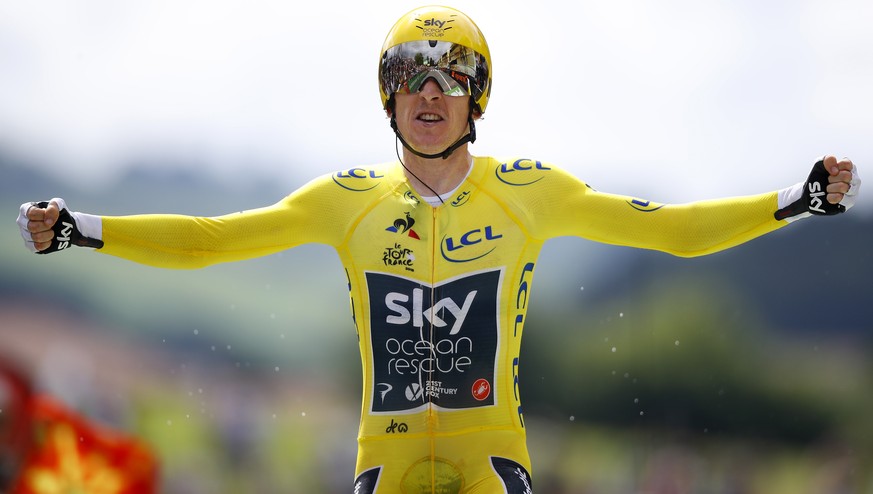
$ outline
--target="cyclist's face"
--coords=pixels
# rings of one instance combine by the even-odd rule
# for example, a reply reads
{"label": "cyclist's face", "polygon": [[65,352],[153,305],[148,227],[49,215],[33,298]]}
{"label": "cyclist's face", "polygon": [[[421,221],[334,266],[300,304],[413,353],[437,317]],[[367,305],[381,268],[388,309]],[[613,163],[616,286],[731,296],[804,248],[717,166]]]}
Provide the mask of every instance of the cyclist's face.
{"label": "cyclist's face", "polygon": [[429,154],[442,152],[467,132],[467,120],[469,113],[469,96],[446,96],[435,81],[429,79],[419,92],[411,94],[395,94],[395,110],[398,129],[407,141],[417,150]]}

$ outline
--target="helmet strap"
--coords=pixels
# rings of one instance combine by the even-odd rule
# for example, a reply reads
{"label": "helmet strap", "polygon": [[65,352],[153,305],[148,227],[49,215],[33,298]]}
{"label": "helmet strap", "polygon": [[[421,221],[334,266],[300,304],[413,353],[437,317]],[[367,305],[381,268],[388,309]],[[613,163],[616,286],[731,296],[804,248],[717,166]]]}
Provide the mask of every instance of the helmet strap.
{"label": "helmet strap", "polygon": [[391,111],[390,124],[397,138],[407,150],[420,157],[427,159],[434,159],[439,158],[446,159],[458,148],[467,143],[474,143],[476,139],[476,132],[473,116],[475,105],[470,97],[470,107],[468,115],[468,123],[470,131],[465,135],[460,138],[453,144],[440,153],[430,154],[423,153],[415,149],[407,142],[398,128],[396,121],[396,112],[394,111],[395,101],[392,95],[388,102],[388,106]]}

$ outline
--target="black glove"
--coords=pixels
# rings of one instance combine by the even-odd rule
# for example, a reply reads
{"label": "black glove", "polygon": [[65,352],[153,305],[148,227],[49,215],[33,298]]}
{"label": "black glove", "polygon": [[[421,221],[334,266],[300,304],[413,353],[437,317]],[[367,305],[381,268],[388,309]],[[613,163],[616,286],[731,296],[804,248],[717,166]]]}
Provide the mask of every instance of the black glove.
{"label": "black glove", "polygon": [[38,254],[47,254],[66,249],[72,245],[94,248],[102,248],[105,243],[101,240],[87,237],[82,234],[79,222],[82,213],[69,212],[63,199],[53,199],[57,202],[59,209],[59,216],[57,222],[51,227],[55,235],[49,247],[41,251],[36,250],[30,233],[27,227],[27,211],[32,207],[47,208],[50,201],[26,203],[21,206],[18,221],[21,232],[26,244],[30,250]]}
{"label": "black glove", "polygon": [[847,208],[842,204],[832,204],[827,201],[827,191],[829,172],[825,169],[823,160],[819,160],[815,164],[802,189],[800,198],[775,212],[774,217],[778,220],[787,219],[805,213],[816,215],[834,215],[845,212]]}

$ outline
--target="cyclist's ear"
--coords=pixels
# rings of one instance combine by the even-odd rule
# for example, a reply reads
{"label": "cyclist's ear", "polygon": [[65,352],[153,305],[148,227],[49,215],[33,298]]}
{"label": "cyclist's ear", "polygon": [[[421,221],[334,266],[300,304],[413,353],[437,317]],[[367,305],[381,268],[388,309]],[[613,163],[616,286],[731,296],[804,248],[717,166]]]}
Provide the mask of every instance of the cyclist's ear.
{"label": "cyclist's ear", "polygon": [[386,116],[390,118],[393,116],[394,111],[396,102],[395,101],[395,97],[393,93],[391,95],[386,102],[385,108]]}

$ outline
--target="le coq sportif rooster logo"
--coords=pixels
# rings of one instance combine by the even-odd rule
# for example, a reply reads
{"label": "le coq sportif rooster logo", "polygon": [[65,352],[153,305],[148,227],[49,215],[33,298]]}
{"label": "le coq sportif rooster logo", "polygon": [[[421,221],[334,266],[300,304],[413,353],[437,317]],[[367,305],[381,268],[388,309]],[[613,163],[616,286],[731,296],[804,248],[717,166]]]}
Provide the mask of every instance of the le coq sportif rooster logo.
{"label": "le coq sportif rooster logo", "polygon": [[415,224],[415,220],[411,216],[409,212],[405,212],[405,218],[399,218],[395,220],[392,226],[385,229],[395,233],[404,234],[415,239],[420,239],[419,235],[411,228]]}

